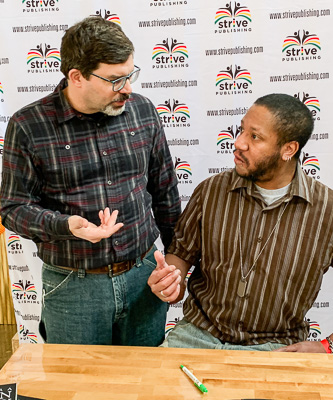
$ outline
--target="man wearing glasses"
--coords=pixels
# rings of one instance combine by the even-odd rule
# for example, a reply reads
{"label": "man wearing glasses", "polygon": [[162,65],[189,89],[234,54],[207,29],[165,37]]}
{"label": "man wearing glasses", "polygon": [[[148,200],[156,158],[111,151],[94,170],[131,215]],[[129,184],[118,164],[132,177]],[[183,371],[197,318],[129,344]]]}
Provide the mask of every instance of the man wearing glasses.
{"label": "man wearing glasses", "polygon": [[37,245],[39,257],[43,260],[43,289],[41,331],[49,343],[107,344],[156,346],[163,342],[167,305],[151,293],[147,280],[156,265],[154,258],[155,241],[160,233],[165,248],[171,243],[174,226],[180,213],[180,205],[174,169],[162,126],[155,108],[147,98],[132,92],[131,84],[138,78],[140,69],[133,63],[133,45],[118,25],[99,17],[89,17],[68,29],[61,42],[61,70],[65,76],[52,94],[25,107],[14,114],[8,125],[5,140],[1,194],[1,213],[5,227],[26,238],[32,239]]}

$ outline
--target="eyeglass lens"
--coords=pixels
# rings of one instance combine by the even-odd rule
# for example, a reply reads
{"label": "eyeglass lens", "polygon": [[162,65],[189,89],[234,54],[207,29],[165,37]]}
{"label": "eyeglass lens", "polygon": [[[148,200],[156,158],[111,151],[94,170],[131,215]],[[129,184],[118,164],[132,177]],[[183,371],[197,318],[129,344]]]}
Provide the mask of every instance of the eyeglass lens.
{"label": "eyeglass lens", "polygon": [[125,77],[120,79],[115,82],[114,82],[113,86],[114,86],[113,90],[118,91],[122,89],[125,85],[128,78],[130,83],[134,83],[137,79],[139,75],[140,70],[139,69],[135,71],[128,77]]}

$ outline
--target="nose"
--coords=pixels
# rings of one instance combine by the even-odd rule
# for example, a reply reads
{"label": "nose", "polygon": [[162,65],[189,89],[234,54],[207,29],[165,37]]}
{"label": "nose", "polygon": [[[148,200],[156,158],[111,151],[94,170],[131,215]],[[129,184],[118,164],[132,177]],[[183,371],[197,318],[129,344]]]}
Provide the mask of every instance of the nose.
{"label": "nose", "polygon": [[240,134],[239,134],[235,141],[234,145],[236,150],[245,151],[249,148],[248,147],[247,137],[244,131]]}
{"label": "nose", "polygon": [[125,84],[124,87],[118,92],[125,94],[130,94],[132,93],[132,89],[129,79],[127,79]]}

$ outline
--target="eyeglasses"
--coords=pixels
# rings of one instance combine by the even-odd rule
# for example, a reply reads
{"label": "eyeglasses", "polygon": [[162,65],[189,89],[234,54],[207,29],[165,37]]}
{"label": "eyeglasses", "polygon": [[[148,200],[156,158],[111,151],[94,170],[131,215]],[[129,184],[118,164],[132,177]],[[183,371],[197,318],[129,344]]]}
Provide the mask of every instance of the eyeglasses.
{"label": "eyeglasses", "polygon": [[114,80],[110,80],[106,78],[100,76],[94,73],[90,73],[92,75],[99,78],[112,84],[112,89],[117,92],[118,91],[122,90],[128,79],[131,84],[135,82],[139,76],[140,68],[134,65],[135,69],[131,73],[126,76],[121,77]]}

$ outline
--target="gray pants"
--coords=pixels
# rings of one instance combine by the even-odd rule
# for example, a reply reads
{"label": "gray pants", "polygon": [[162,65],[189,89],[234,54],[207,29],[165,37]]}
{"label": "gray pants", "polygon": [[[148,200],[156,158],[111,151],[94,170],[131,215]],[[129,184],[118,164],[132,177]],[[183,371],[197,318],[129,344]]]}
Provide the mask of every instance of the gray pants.
{"label": "gray pants", "polygon": [[270,351],[286,346],[282,344],[268,342],[264,344],[245,346],[232,344],[227,342],[223,343],[208,332],[197,327],[184,319],[183,319],[177,323],[175,327],[168,335],[160,347],[194,348],[213,349],[236,350],[266,351]]}

